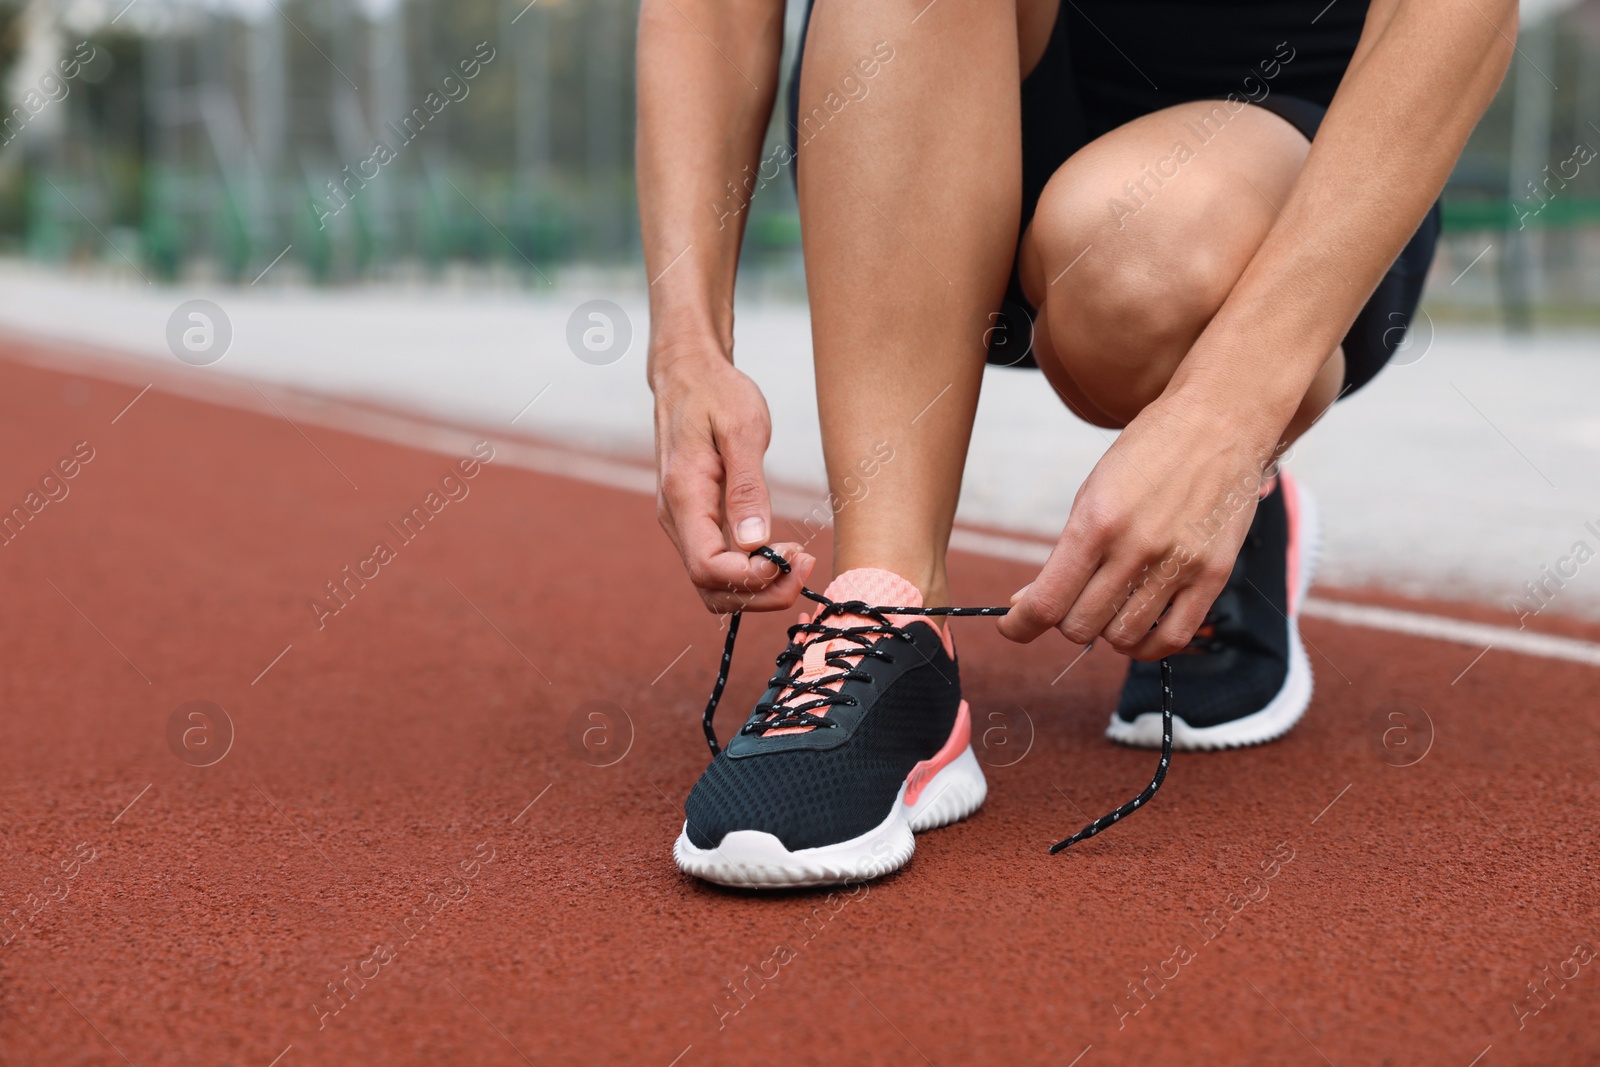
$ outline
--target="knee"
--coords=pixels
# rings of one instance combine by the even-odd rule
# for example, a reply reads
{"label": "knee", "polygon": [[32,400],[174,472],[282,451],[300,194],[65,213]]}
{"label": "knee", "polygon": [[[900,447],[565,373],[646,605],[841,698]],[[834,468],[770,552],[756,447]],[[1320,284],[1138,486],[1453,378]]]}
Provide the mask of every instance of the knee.
{"label": "knee", "polygon": [[1128,237],[1103,224],[1105,204],[1098,205],[1102,217],[1093,216],[1094,205],[1056,203],[1046,216],[1043,203],[1034,225],[1048,258],[1058,263],[1042,295],[1054,353],[1097,406],[1123,419],[1129,419],[1162,392],[1175,369],[1227,296],[1238,274],[1201,241],[1158,242],[1145,236]]}
{"label": "knee", "polygon": [[1038,260],[1035,276],[1038,306],[1047,308],[1053,351],[1097,406],[1126,420],[1161,393],[1174,370],[1227,297],[1260,240],[1254,225],[1231,230],[1223,213],[1209,210],[1203,177],[1196,174],[1185,189],[1172,190],[1146,180],[1137,199],[1126,195],[1127,179],[1113,183],[1114,174],[1072,175],[1064,168],[1042,195],[1030,232]]}
{"label": "knee", "polygon": [[1194,176],[1186,189],[1172,189],[1148,179],[1128,193],[1131,180],[1123,180],[1118,188],[1101,175],[1078,181],[1068,165],[1045,190],[1034,218],[1033,234],[1043,262],[1054,265],[1045,299],[1064,301],[1079,315],[1102,319],[1124,328],[1135,326],[1154,337],[1186,332],[1197,320],[1204,324],[1226,298],[1260,236],[1238,232],[1201,186],[1205,176]]}
{"label": "knee", "polygon": [[1188,347],[1220,307],[1238,276],[1205,247],[1191,244],[1160,248],[1142,244],[1106,249],[1106,254],[1095,262],[1093,249],[1078,266],[1087,268],[1048,297],[1073,325],[1067,340],[1080,339],[1074,348],[1093,341],[1113,352],[1148,353],[1152,358],[1177,346]]}

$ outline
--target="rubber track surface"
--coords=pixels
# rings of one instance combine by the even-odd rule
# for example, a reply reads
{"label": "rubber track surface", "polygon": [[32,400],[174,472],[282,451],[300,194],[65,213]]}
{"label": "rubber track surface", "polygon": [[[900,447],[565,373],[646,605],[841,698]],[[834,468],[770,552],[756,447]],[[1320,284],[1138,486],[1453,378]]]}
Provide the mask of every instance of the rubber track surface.
{"label": "rubber track surface", "polygon": [[[1062,675],[1075,650],[1058,643],[1011,646],[986,621],[956,624],[991,799],[969,822],[925,836],[902,874],[853,892],[753,896],[715,890],[680,875],[669,859],[684,796],[707,759],[697,722],[722,635],[688,588],[646,497],[490,464],[407,545],[386,528],[437,488],[453,459],[150,391],[116,419],[137,389],[0,362],[0,505],[16,504],[82,440],[95,456],[0,554],[3,744],[0,749],[0,1061],[9,1064],[803,1064],[1586,1064],[1600,1059],[1600,964],[1574,947],[1600,948],[1596,877],[1600,672],[1492,650],[1466,672],[1471,648],[1308,621],[1318,695],[1305,721],[1285,742],[1235,753],[1179,754],[1157,804],[1087,845],[1051,859],[1045,846],[1132,794],[1150,775],[1154,757],[1101,739],[1124,663],[1099,647]],[[788,618],[750,618],[729,696],[725,734],[767,674]],[[960,555],[953,570],[958,603],[999,603],[1032,575],[1019,565]],[[382,539],[396,554],[321,627],[309,602]],[[220,706],[232,726],[231,746],[213,765],[226,728],[173,713],[196,699]]]}

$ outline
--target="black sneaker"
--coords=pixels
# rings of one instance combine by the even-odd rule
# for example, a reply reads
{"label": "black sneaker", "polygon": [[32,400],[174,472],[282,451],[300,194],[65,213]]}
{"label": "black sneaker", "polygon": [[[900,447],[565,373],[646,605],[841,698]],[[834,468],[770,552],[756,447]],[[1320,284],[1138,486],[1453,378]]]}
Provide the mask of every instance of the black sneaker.
{"label": "black sneaker", "polygon": [[987,784],[970,745],[970,712],[961,696],[957,664],[948,637],[923,617],[862,615],[866,603],[921,607],[919,590],[899,576],[877,569],[857,569],[838,576],[823,595],[837,602],[789,629],[790,643],[777,659],[778,669],[751,717],[701,776],[685,802],[686,822],[673,850],[682,871],[719,884],[753,888],[799,887],[864,881],[904,866],[914,851],[913,834],[961,820],[982,806]]}
{"label": "black sneaker", "polygon": [[[1282,736],[1296,724],[1309,704],[1314,686],[1310,664],[1298,631],[1298,615],[1310,585],[1319,535],[1315,500],[1285,472],[1278,473],[1276,486],[1261,500],[1229,580],[1188,647],[1171,658],[1175,691],[1174,748],[1215,749],[1259,744]],[[1160,684],[1158,664],[1134,661],[1106,735],[1116,742],[1144,747],[1161,746]]]}

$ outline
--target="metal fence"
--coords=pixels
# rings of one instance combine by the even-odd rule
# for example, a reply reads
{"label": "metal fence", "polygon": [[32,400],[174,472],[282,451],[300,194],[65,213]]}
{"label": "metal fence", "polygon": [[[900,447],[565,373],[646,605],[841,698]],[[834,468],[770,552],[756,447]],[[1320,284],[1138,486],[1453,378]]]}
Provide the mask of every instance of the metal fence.
{"label": "metal fence", "polygon": [[[285,265],[275,276],[327,282],[436,272],[453,263],[492,265],[540,285],[572,263],[630,264],[639,256],[632,170],[635,0],[140,0],[111,2],[0,2],[0,56],[10,108],[0,119],[0,251],[166,279],[199,273],[248,282],[270,263]],[[1600,317],[1600,51],[1600,0],[1588,0],[1525,25],[1506,85],[1470,142],[1446,192],[1444,265],[1472,260],[1471,275],[1429,291],[1442,312],[1499,316],[1514,327],[1542,318]],[[777,181],[756,197],[749,224],[748,269],[797,276],[799,230],[791,188]]]}

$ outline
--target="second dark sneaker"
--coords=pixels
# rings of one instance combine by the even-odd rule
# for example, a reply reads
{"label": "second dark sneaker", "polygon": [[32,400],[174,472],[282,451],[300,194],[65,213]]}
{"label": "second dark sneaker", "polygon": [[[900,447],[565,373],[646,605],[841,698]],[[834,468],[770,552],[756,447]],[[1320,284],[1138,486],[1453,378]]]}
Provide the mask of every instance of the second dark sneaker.
{"label": "second dark sneaker", "polygon": [[923,617],[866,615],[866,604],[921,607],[921,594],[913,584],[887,570],[857,569],[840,574],[823,594],[834,602],[790,629],[790,643],[778,657],[777,670],[751,716],[704,772],[685,802],[686,822],[673,850],[676,863],[685,872],[719,884],[751,888],[781,888],[854,882],[879,877],[903,866],[915,851],[913,834],[961,820],[982,806],[987,784],[970,745],[970,711],[961,696],[958,668],[949,635]]}
{"label": "second dark sneaker", "polygon": [[[1296,724],[1310,703],[1313,686],[1311,666],[1298,630],[1298,616],[1310,586],[1319,540],[1319,525],[1314,499],[1285,471],[1279,471],[1274,488],[1260,501],[1230,578],[1188,646],[1172,658],[1174,700],[1173,744],[1176,749],[1217,749],[1257,744],[1279,738]],[[1153,748],[1161,746],[1160,685],[1158,664],[1134,661],[1106,735],[1119,743]]]}

